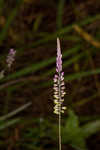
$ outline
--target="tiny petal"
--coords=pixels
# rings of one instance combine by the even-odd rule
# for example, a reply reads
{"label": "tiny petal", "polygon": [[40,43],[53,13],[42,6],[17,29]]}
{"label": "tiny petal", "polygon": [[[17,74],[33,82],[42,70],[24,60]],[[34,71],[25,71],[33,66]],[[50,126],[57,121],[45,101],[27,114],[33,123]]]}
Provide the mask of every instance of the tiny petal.
{"label": "tiny petal", "polygon": [[61,86],[65,85],[64,80],[61,84]]}
{"label": "tiny petal", "polygon": [[64,102],[64,99],[59,100],[62,102]]}
{"label": "tiny petal", "polygon": [[54,111],[55,114],[59,114],[59,112],[55,110]]}
{"label": "tiny petal", "polygon": [[64,90],[65,88],[65,86],[63,86],[62,85],[61,90]]}
{"label": "tiny petal", "polygon": [[61,81],[65,80],[64,79],[63,75],[62,77],[61,75]]}
{"label": "tiny petal", "polygon": [[58,69],[59,68],[56,68],[56,72],[59,72]]}
{"label": "tiny petal", "polygon": [[58,95],[54,95],[54,98],[59,99],[59,96]]}
{"label": "tiny petal", "polygon": [[61,113],[64,113],[64,110],[61,110]]}
{"label": "tiny petal", "polygon": [[58,92],[54,91],[54,95],[58,95]]}
{"label": "tiny petal", "polygon": [[55,83],[59,80],[56,78],[52,79],[54,80],[54,84]]}
{"label": "tiny petal", "polygon": [[54,74],[56,75],[53,77],[58,79],[58,75]]}
{"label": "tiny petal", "polygon": [[54,100],[54,103],[57,104],[58,104],[58,100]]}
{"label": "tiny petal", "polygon": [[61,108],[64,110],[68,109],[64,106]]}
{"label": "tiny petal", "polygon": [[54,83],[54,87],[57,87],[58,85]]}
{"label": "tiny petal", "polygon": [[53,89],[57,92],[58,92],[58,87],[54,87]]}
{"label": "tiny petal", "polygon": [[64,76],[64,72],[63,73],[62,71],[61,76]]}

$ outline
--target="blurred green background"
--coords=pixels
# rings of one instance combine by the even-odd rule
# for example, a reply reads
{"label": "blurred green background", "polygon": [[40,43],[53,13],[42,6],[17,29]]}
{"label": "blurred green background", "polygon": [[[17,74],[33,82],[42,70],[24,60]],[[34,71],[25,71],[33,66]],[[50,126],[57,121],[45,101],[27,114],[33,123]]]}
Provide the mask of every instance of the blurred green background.
{"label": "blurred green background", "polygon": [[[0,74],[1,77],[0,82],[0,150],[48,150],[50,149],[54,150],[58,149],[58,120],[57,116],[53,114],[53,79],[56,69],[56,38],[59,37],[61,42],[61,46],[63,58],[63,70],[65,73],[65,79],[66,93],[64,104],[68,107],[64,115],[62,115],[62,150],[100,150],[100,74],[100,4],[100,0],[49,0],[51,1],[43,0],[7,0],[9,1],[0,0]],[[11,70],[6,69],[4,77],[2,79],[2,71],[7,67],[6,59],[10,48],[14,48],[16,51],[16,58]]]}

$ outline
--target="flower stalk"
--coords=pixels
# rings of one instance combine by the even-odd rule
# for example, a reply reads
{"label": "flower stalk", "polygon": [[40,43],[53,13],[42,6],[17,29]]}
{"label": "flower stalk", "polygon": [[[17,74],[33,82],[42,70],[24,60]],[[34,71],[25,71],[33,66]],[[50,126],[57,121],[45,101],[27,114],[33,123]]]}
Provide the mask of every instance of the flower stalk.
{"label": "flower stalk", "polygon": [[63,106],[64,96],[66,94],[64,90],[65,90],[64,76],[64,72],[62,72],[62,57],[60,45],[60,41],[58,37],[57,39],[57,51],[56,66],[56,73],[54,77],[54,105],[55,103],[54,109],[54,113],[58,115],[59,117],[59,150],[61,150],[61,113],[64,113],[64,111],[66,108],[67,107]]}
{"label": "flower stalk", "polygon": [[11,67],[15,59],[16,50],[12,49],[10,49],[9,53],[6,60],[7,66],[8,68],[12,68]]}
{"label": "flower stalk", "polygon": [[0,71],[0,79],[4,78],[5,74],[4,76],[6,70],[9,69],[11,69],[11,67],[13,63],[15,60],[16,50],[12,49],[11,48],[7,56],[6,60],[6,64],[7,66],[4,70]]}

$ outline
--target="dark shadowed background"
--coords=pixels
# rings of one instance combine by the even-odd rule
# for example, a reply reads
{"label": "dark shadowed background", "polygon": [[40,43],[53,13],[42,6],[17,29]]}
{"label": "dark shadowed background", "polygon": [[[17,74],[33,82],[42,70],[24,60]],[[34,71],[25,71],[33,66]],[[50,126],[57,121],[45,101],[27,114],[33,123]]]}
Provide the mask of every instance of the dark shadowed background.
{"label": "dark shadowed background", "polygon": [[[61,47],[63,58],[63,70],[65,74],[65,80],[66,92],[64,104],[68,108],[62,116],[62,150],[100,150],[100,74],[100,4],[99,0],[46,0],[0,0],[0,117],[0,150],[54,150],[58,149],[58,116],[53,114],[53,79],[56,69],[56,38],[59,37],[61,42]],[[16,55],[15,60],[11,68],[9,70],[7,67],[6,59],[9,52],[10,48],[14,48],[16,51]],[[2,71],[5,70],[4,76],[2,78]],[[8,115],[12,112],[11,116]]]}

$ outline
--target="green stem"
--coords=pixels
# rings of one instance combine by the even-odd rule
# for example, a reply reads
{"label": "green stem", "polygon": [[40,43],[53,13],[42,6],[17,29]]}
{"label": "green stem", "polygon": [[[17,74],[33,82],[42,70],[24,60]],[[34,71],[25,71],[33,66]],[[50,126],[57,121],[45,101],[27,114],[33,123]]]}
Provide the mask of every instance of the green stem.
{"label": "green stem", "polygon": [[59,112],[59,150],[61,150],[61,112]]}
{"label": "green stem", "polygon": [[59,78],[58,82],[59,88],[59,150],[61,150],[61,73],[59,71]]}

